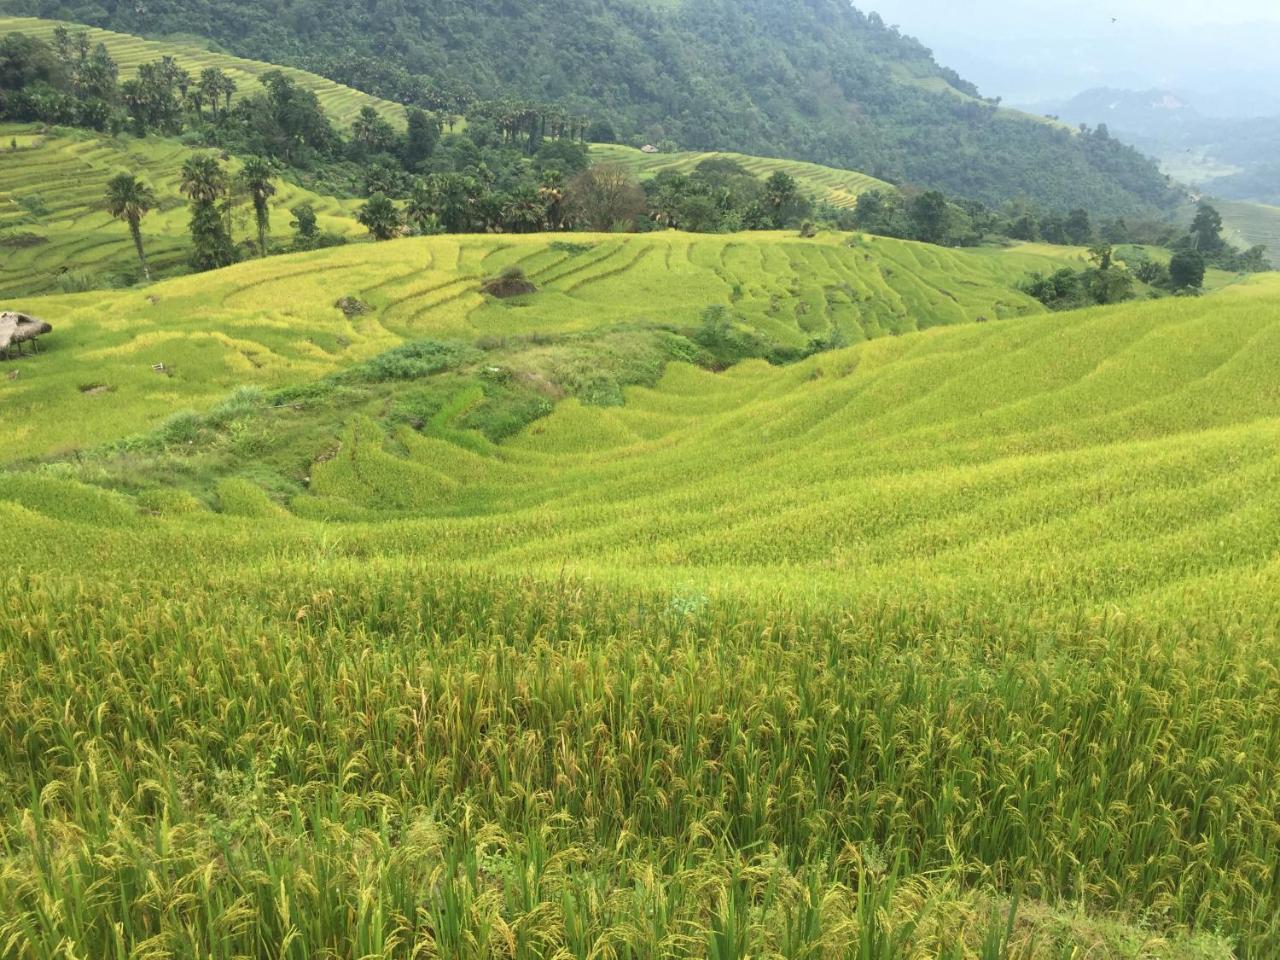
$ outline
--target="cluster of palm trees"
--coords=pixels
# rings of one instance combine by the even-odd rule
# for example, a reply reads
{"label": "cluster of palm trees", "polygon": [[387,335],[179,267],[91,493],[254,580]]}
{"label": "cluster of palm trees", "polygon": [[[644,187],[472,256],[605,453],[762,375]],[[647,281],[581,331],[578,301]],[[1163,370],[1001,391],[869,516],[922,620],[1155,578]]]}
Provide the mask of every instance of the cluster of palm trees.
{"label": "cluster of palm trees", "polygon": [[184,114],[194,114],[200,122],[204,121],[206,104],[211,112],[213,121],[217,122],[229,113],[232,100],[238,88],[235,80],[217,67],[207,67],[195,78],[169,55],[153,63],[140,65],[134,78],[120,85],[119,92],[120,98],[140,133],[154,129],[171,135],[180,133],[184,124]]}
{"label": "cluster of palm trees", "polygon": [[[277,191],[275,183],[277,172],[273,164],[263,157],[246,158],[234,182],[215,155],[197,154],[187,159],[182,168],[179,189],[188,200],[191,211],[191,229],[194,245],[192,264],[198,270],[214,269],[234,262],[236,255],[231,236],[230,215],[234,205],[232,185],[238,183],[254,207],[259,257],[265,257],[269,254],[270,201]],[[151,186],[131,173],[123,172],[108,181],[104,205],[111,216],[127,224],[145,279],[152,280],[142,234],[142,221],[158,204],[157,194]]]}
{"label": "cluster of palm trees", "polygon": [[529,153],[535,153],[544,139],[562,139],[585,142],[590,124],[590,118],[570,114],[556,107],[543,104],[505,100],[476,102],[467,113],[470,121],[491,120],[508,144],[523,144]]}
{"label": "cluster of palm trees", "polygon": [[229,112],[232,100],[238,88],[235,80],[217,67],[209,67],[202,70],[197,80],[187,93],[188,100],[199,118],[203,119],[204,105],[208,103],[215,123]]}
{"label": "cluster of palm trees", "polygon": [[474,177],[457,173],[433,174],[415,181],[411,194],[402,207],[382,193],[375,193],[358,212],[357,218],[375,240],[382,241],[408,234],[424,235],[496,230],[511,233],[527,233],[564,230],[572,225],[566,187],[557,171],[548,171],[540,186],[525,183],[507,192],[496,192]]}

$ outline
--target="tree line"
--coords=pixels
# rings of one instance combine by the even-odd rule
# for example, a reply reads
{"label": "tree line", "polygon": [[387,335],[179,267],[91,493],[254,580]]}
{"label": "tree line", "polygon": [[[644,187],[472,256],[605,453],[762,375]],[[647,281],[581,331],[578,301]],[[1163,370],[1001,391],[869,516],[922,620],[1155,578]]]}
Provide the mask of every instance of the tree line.
{"label": "tree line", "polygon": [[[270,253],[269,204],[275,179],[284,176],[324,193],[367,198],[358,215],[374,239],[438,233],[680,229],[699,233],[813,227],[814,223],[949,246],[973,245],[1001,238],[1081,245],[1130,243],[1177,244],[1180,237],[1167,223],[1143,219],[1095,221],[1083,206],[1060,215],[1020,201],[992,208],[977,200],[950,198],[936,190],[875,191],[861,195],[854,211],[838,210],[804,195],[792,177],[781,171],[762,181],[730,158],[711,158],[687,173],[666,171],[642,184],[623,167],[591,166],[586,139],[610,132],[569,110],[513,100],[475,102],[467,119],[410,108],[402,131],[366,106],[346,133],[336,131],[314,95],[281,71],[267,72],[253,95],[239,96],[235,80],[214,67],[193,76],[169,56],[143,66],[125,83],[105,47],[60,27],[50,44],[18,33],[0,39],[0,117],[87,126],[91,129],[174,136],[248,158],[240,175],[230,177],[216,153],[193,159],[183,173],[183,190],[192,206],[193,268],[209,269],[248,255]],[[108,208],[127,222],[147,274],[140,222],[155,201],[136,178],[114,182]],[[346,241],[320,231],[314,209],[303,205],[293,210],[294,233],[288,249],[308,249]],[[1242,252],[1218,246],[1207,235],[1196,251],[1226,269],[1261,269],[1266,265],[1261,249]],[[230,210],[239,195],[253,199],[258,236],[238,247],[230,238]]]}
{"label": "tree line", "polygon": [[[19,32],[0,38],[0,119],[81,127],[111,134],[182,136],[191,143],[245,155],[261,155],[301,172],[335,195],[371,195],[391,187],[406,191],[412,175],[430,171],[424,168],[445,132],[453,133],[462,121],[458,115],[410,107],[406,131],[399,131],[371,106],[364,107],[349,132],[336,131],[314,95],[282,71],[269,71],[260,78],[262,90],[238,98],[236,80],[215,66],[193,75],[169,55],[140,66],[133,78],[120,83],[118,67],[103,44],[93,44],[87,33],[58,28],[51,43]],[[588,118],[548,104],[508,100],[471,102],[470,115],[478,130],[471,139],[482,151],[492,146],[534,157],[547,143],[584,143],[591,124]]]}
{"label": "tree line", "polygon": [[1168,261],[1153,255],[1139,245],[1120,250],[1105,240],[1095,243],[1089,250],[1090,266],[1080,271],[1064,268],[1051,274],[1033,273],[1021,284],[1024,291],[1052,309],[1061,310],[1123,302],[1135,298],[1143,284],[1153,295],[1194,295],[1203,288],[1209,267],[1245,274],[1271,270],[1263,245],[1242,251],[1232,246],[1223,235],[1224,224],[1218,211],[1210,203],[1201,203],[1190,225],[1181,231],[1171,227],[1172,236],[1165,236],[1161,245],[1173,251]]}
{"label": "tree line", "polygon": [[480,0],[385,0],[355,4],[340,0],[150,0],[146,4],[74,0],[8,0],[12,9],[148,35],[195,34],[212,38],[240,55],[303,67],[397,102],[444,114],[472,113],[474,102],[512,97],[560,103],[615,130],[619,142],[639,145],[670,140],[689,150],[717,150],[802,159],[870,174],[893,184],[917,184],[994,205],[1022,196],[1053,210],[1082,206],[1095,215],[1139,216],[1169,209],[1180,199],[1154,162],[1099,129],[1083,133],[1004,110],[936,61],[926,47],[845,0],[704,0],[675,4],[634,3],[621,0],[559,0],[555,4]]}

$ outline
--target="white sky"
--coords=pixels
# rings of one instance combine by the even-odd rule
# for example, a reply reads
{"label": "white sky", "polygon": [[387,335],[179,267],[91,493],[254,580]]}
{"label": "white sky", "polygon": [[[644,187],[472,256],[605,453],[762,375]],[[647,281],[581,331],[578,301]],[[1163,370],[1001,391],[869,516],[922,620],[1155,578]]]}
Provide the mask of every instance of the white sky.
{"label": "white sky", "polygon": [[962,4],[942,0],[864,0],[862,9],[878,11],[889,22],[954,24],[977,19],[997,27],[1002,22],[1026,23],[1038,21],[1060,25],[1080,24],[1095,19],[1109,25],[1112,16],[1121,21],[1139,21],[1150,25],[1171,24],[1186,26],[1210,23],[1245,23],[1253,21],[1280,21],[1280,7],[1275,0],[1090,0],[1080,0],[1067,4],[1052,0],[968,0]]}
{"label": "white sky", "polygon": [[940,61],[978,83],[985,94],[1018,102],[1067,98],[1091,87],[1164,88],[1206,93],[1205,100],[1238,101],[1265,98],[1280,88],[1280,0],[1041,0],[852,0],[863,11],[873,11],[932,48]]}

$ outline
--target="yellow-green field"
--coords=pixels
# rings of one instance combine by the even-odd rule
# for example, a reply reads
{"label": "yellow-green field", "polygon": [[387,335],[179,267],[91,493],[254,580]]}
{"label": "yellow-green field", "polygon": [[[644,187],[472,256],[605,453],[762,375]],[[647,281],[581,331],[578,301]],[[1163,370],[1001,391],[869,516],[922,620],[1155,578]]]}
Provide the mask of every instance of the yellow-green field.
{"label": "yellow-green field", "polygon": [[[34,299],[27,307],[56,324],[43,353],[0,367],[0,462],[28,461],[0,477],[0,957],[63,957],[817,958],[871,960],[1264,960],[1280,940],[1280,472],[1280,282],[1264,277],[1207,295],[1050,316],[1011,288],[1028,271],[1078,262],[1077,250],[956,251],[864,237],[640,236],[437,237],[283,257],[129,292]],[[503,443],[458,426],[486,377],[555,379],[548,357],[574,346],[604,368],[641,335],[695,330],[717,306],[741,329],[796,347],[839,331],[850,345],[779,366],[751,360],[719,373],[675,361],[613,406],[567,399]],[[460,343],[457,364],[421,380],[334,379],[405,341]],[[261,483],[286,432],[312,444],[293,492]],[[481,279],[520,264],[539,292],[500,303],[480,294]],[[395,406],[438,385],[448,395],[437,409],[397,420]],[[155,427],[181,407],[196,411],[183,427],[100,448]],[[235,465],[206,498],[194,475],[217,462]],[[347,319],[333,303],[358,295],[370,312]]]}
{"label": "yellow-green field", "polygon": [[[189,255],[188,210],[179,190],[180,166],[193,151],[172,140],[157,138],[112,137],[67,129],[44,132],[36,125],[0,124],[0,279],[0,296],[6,299],[45,293],[73,281],[89,288],[110,286],[113,277],[138,275],[140,269],[126,223],[113,220],[103,207],[107,181],[120,172],[132,172],[153,186],[161,206],[146,217],[142,226],[147,253],[153,270],[162,273],[185,262]],[[289,235],[290,208],[308,200],[318,210],[321,229],[349,236],[365,235],[353,217],[359,201],[337,201],[281,181],[271,202],[273,235],[282,239]],[[253,234],[250,208],[242,203],[234,230],[238,239]],[[239,162],[231,160],[226,167],[234,175]]]}
{"label": "yellow-green field", "polygon": [[[410,339],[437,338],[475,342],[485,338],[594,334],[670,325],[695,326],[709,307],[724,306],[742,325],[796,349],[833,333],[846,344],[943,325],[1041,313],[1040,304],[1013,288],[1029,271],[1055,268],[1081,254],[1066,248],[954,251],[908,242],[830,234],[811,241],[784,234],[699,236],[671,232],[621,237],[611,235],[438,237],[348,247],[239,265],[216,274],[184,277],[137,291],[21,299],[15,306],[48,319],[58,331],[48,342],[48,361],[23,366],[21,380],[0,383],[0,397],[16,421],[0,434],[0,461],[103,442],[152,427],[176,409],[206,407],[241,384],[274,387],[322,376]],[[533,297],[503,304],[480,294],[481,282],[510,266],[520,266],[541,291]],[[333,305],[342,296],[357,296],[376,309],[350,320]],[[106,385],[110,393],[80,393],[84,385]],[[152,365],[164,364],[172,376],[156,376]]]}
{"label": "yellow-green field", "polygon": [[1280,268],[1280,208],[1259,203],[1227,201],[1215,201],[1215,206],[1221,211],[1228,234],[1228,239],[1235,245],[1245,248],[1260,244],[1267,246],[1269,255],[1275,267]]}
{"label": "yellow-green field", "polygon": [[762,158],[727,152],[702,153],[686,152],[663,154],[647,154],[638,149],[619,145],[592,144],[591,155],[594,161],[620,164],[645,179],[667,171],[690,173],[702,162],[709,159],[729,159],[735,161],[757,177],[766,178],[777,171],[785,172],[795,179],[804,192],[840,208],[853,208],[860,194],[875,190],[894,191],[891,185],[864,174],[798,161]]}
{"label": "yellow-green field", "polygon": [[73,33],[87,32],[93,44],[103,43],[112,57],[120,65],[121,80],[128,80],[140,65],[171,55],[179,66],[196,75],[205,68],[217,66],[237,82],[237,98],[261,92],[260,78],[265,74],[279,69],[302,87],[315,93],[325,111],[339,127],[349,127],[364,106],[371,106],[386,119],[401,126],[405,124],[405,109],[401,105],[369,95],[308,72],[213,52],[188,43],[169,41],[154,41],[92,27],[52,20],[23,17],[0,16],[0,35],[18,31],[50,42],[57,27],[64,26]]}

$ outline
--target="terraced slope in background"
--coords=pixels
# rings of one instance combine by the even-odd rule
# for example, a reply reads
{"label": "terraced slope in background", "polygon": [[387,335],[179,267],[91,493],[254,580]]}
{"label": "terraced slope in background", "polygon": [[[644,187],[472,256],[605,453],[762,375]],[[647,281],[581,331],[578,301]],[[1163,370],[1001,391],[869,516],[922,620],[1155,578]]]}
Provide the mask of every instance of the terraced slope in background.
{"label": "terraced slope in background", "polygon": [[1228,239],[1235,245],[1246,248],[1259,244],[1267,246],[1272,263],[1280,270],[1280,208],[1259,203],[1230,201],[1212,201],[1222,214],[1228,231]]}
{"label": "terraced slope in background", "polygon": [[[108,136],[73,130],[43,131],[38,127],[0,123],[0,289],[0,297],[12,300],[56,290],[68,272],[84,287],[106,287],[118,280],[128,281],[140,273],[127,225],[111,218],[102,207],[107,182],[118,172],[132,172],[151,184],[160,200],[159,208],[145,218],[142,226],[146,248],[153,270],[160,273],[184,261],[189,254],[188,210],[179,190],[180,168],[192,151],[173,140]],[[316,206],[323,230],[354,236],[366,233],[353,218],[359,201],[337,201],[279,180],[277,195],[271,200],[273,237],[289,236],[290,208],[305,200]],[[238,240],[256,234],[247,200],[238,209],[233,233]],[[239,166],[233,159],[227,166],[233,174]]]}
{"label": "terraced slope in background", "polygon": [[855,206],[859,194],[875,190],[894,191],[892,185],[863,174],[799,161],[761,158],[728,152],[683,152],[668,154],[647,154],[636,148],[609,144],[595,144],[591,146],[591,157],[598,162],[617,163],[631,170],[639,177],[649,178],[665,171],[690,173],[703,161],[716,158],[733,160],[761,179],[779,171],[787,173],[797,181],[803,191],[817,199],[845,209]]}
{"label": "terraced slope in background", "polygon": [[[696,327],[712,308],[722,308],[729,322],[796,349],[822,338],[851,343],[935,326],[1040,313],[1040,305],[1014,288],[1030,269],[1051,269],[1081,255],[1069,249],[955,251],[891,240],[831,235],[812,240],[771,233],[710,236],[664,233],[621,237],[612,235],[435,237],[350,247],[242,264],[218,273],[174,279],[143,291],[27,299],[23,306],[56,326],[46,359],[22,367],[20,381],[0,383],[0,399],[21,425],[0,432],[0,463],[21,455],[94,444],[148,428],[180,408],[204,409],[240,385],[281,386],[322,376],[408,340],[431,338],[480,343],[514,337],[590,335],[667,327]],[[501,303],[480,294],[481,281],[517,264],[540,289],[534,296]],[[373,311],[350,319],[334,306],[343,296],[360,297]],[[160,362],[173,375],[157,377],[151,367]],[[81,386],[109,386],[110,392],[79,392]]]}
{"label": "terraced slope in background", "polygon": [[195,75],[206,67],[219,67],[238,83],[237,98],[261,91],[260,77],[278,69],[302,87],[315,93],[326,112],[339,127],[349,127],[364,106],[372,106],[387,120],[401,126],[405,123],[405,110],[401,105],[369,95],[308,72],[214,52],[184,41],[153,41],[130,35],[61,21],[0,15],[0,33],[21,32],[50,41],[57,26],[65,26],[74,33],[87,31],[93,43],[103,43],[121,68],[121,80],[129,79],[139,65],[157,60],[164,56],[172,56],[180,66]]}

